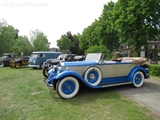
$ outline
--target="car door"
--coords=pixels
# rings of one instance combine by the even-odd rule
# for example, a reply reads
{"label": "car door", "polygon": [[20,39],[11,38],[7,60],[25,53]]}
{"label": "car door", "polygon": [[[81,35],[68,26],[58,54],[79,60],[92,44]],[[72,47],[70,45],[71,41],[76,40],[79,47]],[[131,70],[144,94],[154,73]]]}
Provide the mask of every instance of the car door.
{"label": "car door", "polygon": [[118,78],[119,77],[128,76],[128,75],[130,72],[135,66],[134,64],[128,63],[120,63],[118,64],[117,65],[117,69],[116,67],[117,73]]}
{"label": "car door", "polygon": [[116,71],[117,65],[115,64],[104,64],[99,66],[98,66],[101,70],[103,77],[104,78],[112,78],[117,76],[117,69]]}

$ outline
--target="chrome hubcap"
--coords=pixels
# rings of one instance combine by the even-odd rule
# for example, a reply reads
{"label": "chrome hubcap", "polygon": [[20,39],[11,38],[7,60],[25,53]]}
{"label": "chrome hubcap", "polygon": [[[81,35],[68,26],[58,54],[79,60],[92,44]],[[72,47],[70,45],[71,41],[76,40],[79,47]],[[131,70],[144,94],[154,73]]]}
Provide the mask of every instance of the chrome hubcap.
{"label": "chrome hubcap", "polygon": [[94,73],[90,74],[90,79],[93,80],[95,79],[95,75],[93,74]]}
{"label": "chrome hubcap", "polygon": [[69,86],[68,84],[67,89],[70,90],[71,88],[70,84]]}

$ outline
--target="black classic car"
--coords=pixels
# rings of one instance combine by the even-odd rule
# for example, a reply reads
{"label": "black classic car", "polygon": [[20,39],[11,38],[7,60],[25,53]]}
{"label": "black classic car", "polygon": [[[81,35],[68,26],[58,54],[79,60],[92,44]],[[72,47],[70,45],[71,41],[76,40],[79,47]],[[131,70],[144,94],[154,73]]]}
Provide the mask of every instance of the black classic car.
{"label": "black classic car", "polygon": [[28,66],[28,61],[30,56],[24,56],[16,59],[14,59],[10,61],[10,66],[11,68],[15,67],[16,68],[20,68],[22,66]]}
{"label": "black classic car", "polygon": [[4,53],[0,59],[0,67],[9,66],[11,60],[15,59],[15,57],[14,53]]}
{"label": "black classic car", "polygon": [[47,59],[43,64],[43,69],[44,67],[43,71],[43,75],[46,77],[48,77],[48,70],[52,68],[54,65],[57,65],[61,62],[66,61],[70,62],[68,61],[81,61],[85,60],[85,56],[79,56],[75,54],[63,54],[59,55],[57,59]]}

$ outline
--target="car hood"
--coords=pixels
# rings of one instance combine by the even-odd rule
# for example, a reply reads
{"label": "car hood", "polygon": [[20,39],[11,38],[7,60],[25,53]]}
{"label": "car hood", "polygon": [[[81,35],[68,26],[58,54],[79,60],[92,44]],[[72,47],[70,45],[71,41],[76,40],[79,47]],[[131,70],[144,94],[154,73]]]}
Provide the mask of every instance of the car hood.
{"label": "car hood", "polygon": [[55,60],[51,60],[51,63],[56,63],[61,61],[56,59]]}
{"label": "car hood", "polygon": [[0,57],[0,61],[3,61],[7,59],[1,58]]}
{"label": "car hood", "polygon": [[47,59],[46,64],[56,64],[60,62],[60,60],[56,59]]}
{"label": "car hood", "polygon": [[18,58],[14,60],[16,61],[15,62],[23,61],[22,60]]}
{"label": "car hood", "polygon": [[49,62],[57,60],[58,59],[48,59],[47,58],[46,63]]}
{"label": "car hood", "polygon": [[86,66],[97,65],[98,63],[98,61],[97,61],[91,60],[93,61],[83,61],[69,62],[63,62],[62,61],[61,66],[68,66],[66,67],[73,66]]}

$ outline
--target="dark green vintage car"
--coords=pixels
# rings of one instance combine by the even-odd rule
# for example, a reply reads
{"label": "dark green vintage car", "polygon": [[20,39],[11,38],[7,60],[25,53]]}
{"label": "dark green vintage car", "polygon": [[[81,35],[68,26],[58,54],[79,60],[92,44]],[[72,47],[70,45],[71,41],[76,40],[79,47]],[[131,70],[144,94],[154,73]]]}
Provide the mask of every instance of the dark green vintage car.
{"label": "dark green vintage car", "polygon": [[21,68],[21,66],[28,66],[28,61],[30,56],[23,56],[25,57],[18,58],[10,61],[10,67],[12,68],[16,67],[14,68]]}

